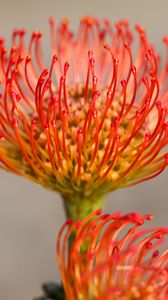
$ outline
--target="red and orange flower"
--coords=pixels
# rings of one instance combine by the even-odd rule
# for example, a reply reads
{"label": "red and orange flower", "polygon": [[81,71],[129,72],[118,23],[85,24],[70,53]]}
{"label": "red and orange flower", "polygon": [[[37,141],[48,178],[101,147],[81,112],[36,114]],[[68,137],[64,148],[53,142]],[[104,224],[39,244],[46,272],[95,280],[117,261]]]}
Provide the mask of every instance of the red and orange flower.
{"label": "red and orange flower", "polygon": [[[118,188],[130,186],[155,177],[164,170],[168,162],[168,156],[166,149],[168,138],[167,108],[168,104],[168,58],[161,68],[160,59],[153,46],[149,44],[145,32],[140,26],[136,26],[139,43],[137,53],[133,58],[134,38],[127,21],[120,21],[113,27],[108,20],[100,21],[89,16],[81,20],[78,31],[75,35],[69,28],[67,20],[63,20],[59,27],[55,27],[53,19],[50,19],[51,39],[51,64],[47,69],[43,57],[41,41],[42,32],[33,32],[27,48],[24,42],[25,30],[14,30],[12,37],[12,49],[8,52],[5,47],[3,38],[0,39],[0,80],[1,84],[0,105],[0,167],[11,171],[34,181],[52,190],[60,192],[66,201],[67,212],[76,219],[86,215],[89,211],[102,206],[102,199],[105,194]],[[168,50],[168,38],[163,39]]]}
{"label": "red and orange flower", "polygon": [[59,234],[57,244],[57,256],[67,300],[100,300],[104,299],[109,300],[166,300],[168,297],[168,249],[159,253],[158,247],[163,246],[164,236],[168,234],[168,228],[140,229],[139,227],[144,224],[144,220],[151,220],[153,216],[149,215],[143,216],[137,213],[133,213],[126,215],[121,215],[119,212],[111,215],[100,215],[100,211],[91,214],[81,221],[74,223],[67,221],[62,227]]}

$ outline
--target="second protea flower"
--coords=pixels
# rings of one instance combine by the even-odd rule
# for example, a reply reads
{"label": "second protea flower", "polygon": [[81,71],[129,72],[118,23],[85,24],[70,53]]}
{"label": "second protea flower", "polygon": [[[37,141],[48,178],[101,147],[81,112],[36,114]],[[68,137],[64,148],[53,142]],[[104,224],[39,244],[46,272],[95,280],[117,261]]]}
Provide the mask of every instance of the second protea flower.
{"label": "second protea flower", "polygon": [[[68,221],[63,225],[58,236],[57,249],[57,256],[67,300],[164,300],[168,299],[168,249],[159,251],[159,246],[163,244],[164,238],[168,233],[168,228],[160,228],[140,229],[145,220],[153,219],[151,215],[142,216],[138,213],[131,213],[127,215],[123,215],[119,213],[103,215],[98,211],[91,214],[81,221],[75,223]],[[71,247],[69,247],[69,241],[71,241]],[[69,248],[69,253],[66,249]]]}
{"label": "second protea flower", "polygon": [[[2,38],[0,42],[0,79],[2,92],[0,96],[0,157],[1,167],[32,180],[52,190],[60,192],[65,200],[67,212],[75,219],[81,218],[94,209],[102,206],[104,194],[116,189],[136,184],[154,177],[164,170],[168,162],[168,156],[164,149],[168,142],[167,103],[167,84],[168,80],[167,63],[160,71],[160,60],[153,47],[147,42],[145,31],[137,25],[136,30],[139,36],[139,43],[137,55],[134,59],[132,53],[133,35],[129,28],[128,22],[122,21],[116,24],[114,29],[108,20],[100,22],[96,19],[86,17],[81,20],[77,34],[73,35],[68,26],[68,21],[64,19],[59,27],[55,30],[54,21],[50,19],[52,60],[50,67],[46,69],[43,57],[40,39],[42,34],[38,31],[32,34],[28,48],[24,44],[24,30],[14,30],[12,40],[12,47],[8,54]],[[168,42],[165,37],[166,47]]]}

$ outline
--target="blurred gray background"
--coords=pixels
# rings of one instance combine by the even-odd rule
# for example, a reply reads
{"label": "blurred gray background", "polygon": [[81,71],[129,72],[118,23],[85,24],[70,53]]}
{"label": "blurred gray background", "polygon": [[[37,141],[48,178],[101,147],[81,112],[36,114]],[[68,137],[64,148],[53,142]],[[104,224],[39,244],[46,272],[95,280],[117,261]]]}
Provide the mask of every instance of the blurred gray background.
{"label": "blurred gray background", "polygon": [[[42,282],[53,280],[59,280],[59,272],[57,266],[55,254],[55,242],[58,231],[65,218],[60,197],[52,192],[46,190],[41,187],[23,179],[8,173],[0,171],[0,300],[32,300],[34,296],[40,295],[40,286]],[[113,23],[122,18],[128,18],[133,26],[137,22],[147,29],[149,39],[156,44],[158,49],[165,54],[161,39],[163,35],[168,34],[168,19],[167,15],[168,7],[168,1],[164,0],[157,1],[147,0],[131,0],[121,1],[105,0],[101,1],[91,0],[80,1],[74,0],[50,0],[44,1],[30,0],[26,1],[22,0],[0,0],[0,35],[4,35],[9,46],[11,30],[16,27],[25,27],[29,34],[35,29],[41,29],[44,33],[44,38],[47,40],[49,36],[49,30],[47,21],[49,16],[54,16],[56,21],[60,21],[63,17],[68,17],[71,22],[72,28],[76,28],[78,22],[81,16],[89,14],[93,16],[102,18],[108,17]],[[166,225],[168,208],[167,193],[168,176],[167,171],[163,174],[154,180],[126,190],[119,190],[109,195],[106,205],[106,211],[110,211],[121,210],[125,212],[134,211],[149,213],[156,215],[152,225]]]}

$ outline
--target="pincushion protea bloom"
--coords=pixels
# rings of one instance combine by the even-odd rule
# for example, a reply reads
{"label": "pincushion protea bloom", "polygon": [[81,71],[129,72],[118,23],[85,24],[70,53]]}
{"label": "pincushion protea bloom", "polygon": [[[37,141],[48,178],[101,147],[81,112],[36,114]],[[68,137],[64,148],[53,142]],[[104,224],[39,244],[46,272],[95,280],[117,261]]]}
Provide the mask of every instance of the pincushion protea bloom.
{"label": "pincushion protea bloom", "polygon": [[[70,31],[67,20],[63,20],[59,27],[55,27],[53,19],[50,19],[52,60],[50,67],[46,68],[41,47],[41,32],[33,32],[27,49],[24,43],[25,30],[14,30],[12,37],[12,49],[8,52],[5,47],[3,38],[0,42],[0,79],[1,85],[0,106],[0,167],[25,177],[62,194],[68,213],[75,219],[83,217],[90,211],[102,206],[102,199],[105,194],[117,188],[130,186],[155,177],[164,170],[168,162],[168,155],[165,150],[168,140],[167,105],[168,59],[161,69],[160,60],[154,48],[148,43],[145,31],[140,26],[136,26],[139,42],[138,50],[134,60],[132,55],[133,41],[133,34],[130,30],[128,21],[120,21],[113,27],[107,19],[101,22],[89,16],[81,20],[78,31],[75,35]],[[168,38],[163,39],[168,49]]]}
{"label": "pincushion protea bloom", "polygon": [[[142,229],[138,229],[144,222],[144,220],[149,220],[153,217],[150,215],[142,216],[137,213],[133,213],[126,215],[121,215],[119,212],[111,215],[100,215],[100,212],[94,212],[81,221],[74,223],[68,220],[62,227],[59,234],[57,244],[57,253],[58,261],[67,298],[67,300],[100,300],[104,299],[109,300],[131,300],[135,299],[148,300],[166,300],[168,297],[168,249],[159,253],[158,247],[163,244],[164,236],[168,234],[168,228]],[[71,245],[69,253],[66,250],[73,234],[73,241]]]}

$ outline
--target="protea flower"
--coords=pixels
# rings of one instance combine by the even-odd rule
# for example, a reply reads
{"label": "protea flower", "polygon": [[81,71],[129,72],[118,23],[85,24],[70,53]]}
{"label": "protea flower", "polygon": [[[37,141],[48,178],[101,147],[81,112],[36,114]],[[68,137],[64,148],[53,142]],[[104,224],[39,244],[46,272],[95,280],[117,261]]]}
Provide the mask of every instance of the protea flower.
{"label": "protea flower", "polygon": [[[144,222],[144,220],[149,220],[153,217],[150,215],[142,216],[137,213],[133,213],[126,215],[121,215],[119,212],[112,215],[100,215],[100,212],[95,212],[88,216],[84,219],[75,223],[68,221],[64,224],[59,233],[57,245],[57,251],[58,261],[66,294],[67,300],[100,300],[104,299],[109,300],[164,300],[168,299],[168,249],[159,253],[158,247],[163,244],[164,236],[168,234],[168,228],[142,229],[138,229]],[[66,252],[69,239],[71,240],[73,234],[73,242],[71,245],[69,253]]]}
{"label": "protea flower", "polygon": [[[12,37],[12,49],[8,52],[4,46],[4,40],[0,39],[0,79],[1,83],[0,108],[0,167],[9,170],[55,191],[59,191],[65,200],[65,204],[68,214],[77,219],[102,206],[104,195],[109,192],[118,188],[130,186],[150,179],[161,173],[165,168],[168,162],[168,155],[165,150],[168,140],[167,105],[168,59],[162,69],[160,65],[160,59],[154,48],[147,40],[146,33],[140,26],[136,26],[139,42],[137,53],[133,59],[133,33],[130,31],[128,21],[120,21],[113,27],[108,20],[100,21],[89,16],[81,20],[78,31],[75,35],[70,31],[67,20],[63,20],[59,27],[55,28],[54,21],[50,18],[51,38],[51,64],[47,69],[43,57],[41,43],[41,32],[33,32],[27,49],[24,43],[25,30],[14,30]],[[164,38],[164,41],[168,49],[168,39]]]}

